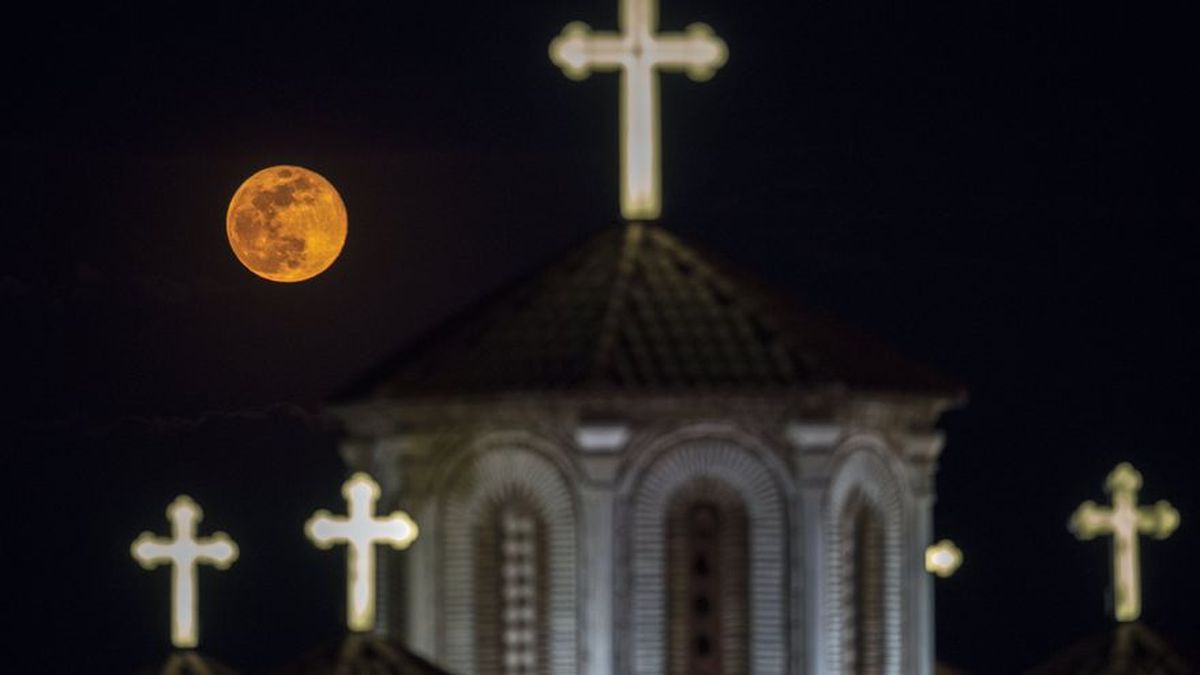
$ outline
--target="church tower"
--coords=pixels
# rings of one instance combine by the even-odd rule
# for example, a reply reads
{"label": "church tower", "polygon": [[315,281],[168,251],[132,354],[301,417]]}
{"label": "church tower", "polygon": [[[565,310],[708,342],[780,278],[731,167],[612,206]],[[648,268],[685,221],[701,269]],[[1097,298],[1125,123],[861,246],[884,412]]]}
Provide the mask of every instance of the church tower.
{"label": "church tower", "polygon": [[426,533],[405,552],[381,552],[378,604],[383,628],[451,672],[489,674],[932,673],[932,587],[922,561],[931,537],[934,469],[943,441],[935,426],[940,414],[963,398],[955,386],[817,313],[804,311],[711,262],[658,227],[632,224],[603,233],[532,278],[485,301],[437,330],[381,369],[357,397],[335,409],[349,432],[341,450],[350,468],[371,472],[383,486],[382,508],[402,507]]}
{"label": "church tower", "polygon": [[680,71],[700,81],[726,62],[726,45],[703,23],[676,34],[658,32],[655,0],[621,0],[619,32],[595,32],[583,23],[570,23],[550,46],[551,58],[570,78],[614,70],[620,78],[622,212],[628,223],[602,233],[541,272],[479,303],[380,367],[356,394],[333,410],[348,430],[341,451],[351,470],[369,472],[382,485],[380,508],[408,511],[424,533],[406,552],[380,552],[376,627],[452,673],[487,675],[930,674],[933,670],[932,587],[923,562],[931,537],[933,475],[943,439],[935,427],[941,413],[964,398],[958,387],[819,313],[797,307],[702,255],[655,224],[661,212],[658,77]]}

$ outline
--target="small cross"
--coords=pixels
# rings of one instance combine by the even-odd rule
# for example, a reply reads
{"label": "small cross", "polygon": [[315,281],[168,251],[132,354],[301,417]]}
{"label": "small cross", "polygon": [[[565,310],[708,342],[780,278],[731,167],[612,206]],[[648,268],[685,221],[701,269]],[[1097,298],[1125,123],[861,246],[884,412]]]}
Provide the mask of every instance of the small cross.
{"label": "small cross", "polygon": [[727,60],[727,45],[704,23],[693,23],[682,33],[657,33],[658,11],[657,0],[620,0],[620,32],[594,32],[582,21],[568,24],[550,46],[550,58],[571,79],[584,79],[593,71],[621,71],[621,206],[623,216],[629,220],[654,220],[661,214],[659,84],[656,71],[685,72],[695,81],[708,80]]}
{"label": "small cross", "polygon": [[961,565],[963,560],[963,553],[950,539],[943,539],[927,548],[925,554],[925,563],[926,571],[942,578],[947,578],[953,575]]}
{"label": "small cross", "polygon": [[1141,611],[1140,585],[1139,534],[1147,534],[1159,539],[1165,539],[1178,527],[1180,520],[1179,512],[1164,500],[1149,508],[1137,506],[1137,495],[1143,483],[1142,475],[1126,462],[1117,466],[1107,477],[1105,489],[1112,497],[1112,508],[1104,508],[1089,500],[1080,505],[1070,519],[1069,528],[1081,540],[1092,539],[1098,535],[1109,534],[1113,536],[1112,553],[1115,600],[1115,615],[1118,621],[1127,622],[1137,620]]}
{"label": "small cross", "polygon": [[328,549],[336,543],[348,544],[347,607],[347,621],[351,631],[364,632],[372,630],[375,623],[375,543],[386,543],[398,550],[406,549],[418,536],[418,527],[404,511],[396,511],[386,518],[374,518],[376,503],[380,495],[380,486],[367,474],[359,471],[343,484],[342,493],[348,503],[349,517],[333,517],[328,510],[318,510],[306,523],[305,530],[308,537],[320,549]]}
{"label": "small cross", "polygon": [[150,532],[144,532],[131,544],[132,557],[145,569],[153,569],[163,562],[172,564],[171,590],[172,596],[172,644],[180,648],[195,648],[198,640],[198,622],[196,565],[209,563],[219,569],[226,569],[238,558],[238,546],[224,532],[215,532],[211,537],[198,539],[195,534],[196,525],[204,517],[200,506],[188,496],[180,495],[168,507],[165,514],[172,525],[172,539],[158,538]]}

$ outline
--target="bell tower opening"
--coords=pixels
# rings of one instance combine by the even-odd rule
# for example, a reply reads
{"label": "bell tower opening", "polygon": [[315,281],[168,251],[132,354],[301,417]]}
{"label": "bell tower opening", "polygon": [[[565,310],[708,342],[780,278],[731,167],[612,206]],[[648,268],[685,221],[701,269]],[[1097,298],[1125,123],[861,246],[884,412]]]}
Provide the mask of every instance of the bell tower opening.
{"label": "bell tower opening", "polygon": [[708,480],[702,480],[680,490],[671,507],[667,531],[668,545],[667,584],[669,672],[673,675],[720,675],[746,672],[747,606],[747,523],[745,509],[738,495],[727,486]]}
{"label": "bell tower opening", "polygon": [[480,674],[513,675],[549,675],[546,611],[547,579],[544,524],[537,510],[523,500],[511,499],[495,505],[490,518],[484,519],[477,543],[477,563],[478,595],[476,599],[478,640],[477,667]]}
{"label": "bell tower opening", "polygon": [[844,591],[843,608],[845,619],[845,674],[850,675],[880,675],[884,668],[884,535],[880,515],[870,503],[860,498],[853,502],[846,520],[849,530],[844,538],[842,587]]}

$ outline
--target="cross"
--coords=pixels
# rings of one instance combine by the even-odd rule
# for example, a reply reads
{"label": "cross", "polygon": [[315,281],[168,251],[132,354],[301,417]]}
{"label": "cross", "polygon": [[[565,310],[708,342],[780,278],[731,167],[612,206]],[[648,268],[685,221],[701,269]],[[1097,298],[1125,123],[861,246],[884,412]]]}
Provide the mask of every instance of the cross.
{"label": "cross", "polygon": [[215,532],[211,537],[198,539],[195,533],[196,525],[204,517],[201,507],[187,495],[180,495],[167,507],[166,514],[172,525],[172,539],[159,538],[147,531],[138,536],[131,546],[131,555],[145,569],[153,569],[163,562],[172,564],[171,590],[172,596],[172,644],[180,648],[192,648],[197,645],[198,637],[197,581],[196,568],[198,564],[210,564],[221,570],[227,569],[238,557],[238,546],[224,532]]}
{"label": "cross", "polygon": [[1113,535],[1112,555],[1115,598],[1115,616],[1118,621],[1127,622],[1137,620],[1141,611],[1138,534],[1148,534],[1158,539],[1165,539],[1178,527],[1180,520],[1179,512],[1164,500],[1149,508],[1137,506],[1137,495],[1143,483],[1142,475],[1126,462],[1118,465],[1106,478],[1105,489],[1112,497],[1112,508],[1104,508],[1089,500],[1080,505],[1070,519],[1069,528],[1080,540],[1087,540],[1103,534]]}
{"label": "cross", "polygon": [[953,575],[961,565],[963,560],[962,551],[950,539],[943,539],[927,548],[925,554],[925,563],[926,571],[942,578],[947,578]]}
{"label": "cross", "polygon": [[308,537],[320,549],[328,549],[336,543],[344,543],[348,545],[347,604],[347,621],[351,631],[364,632],[372,630],[375,622],[375,543],[386,543],[398,550],[406,549],[418,536],[418,528],[408,514],[397,510],[384,519],[374,516],[377,501],[380,495],[380,487],[367,473],[357,472],[343,484],[342,493],[348,503],[348,517],[333,517],[328,510],[318,510],[306,523],[305,530]]}
{"label": "cross", "polygon": [[619,21],[621,32],[594,32],[583,22],[570,22],[550,45],[550,58],[571,79],[582,80],[593,71],[620,71],[621,149],[621,210],[626,220],[652,220],[659,217],[661,210],[659,84],[656,71],[685,72],[694,81],[708,80],[727,60],[727,45],[704,23],[693,23],[682,33],[657,33],[658,11],[657,0],[620,0]]}

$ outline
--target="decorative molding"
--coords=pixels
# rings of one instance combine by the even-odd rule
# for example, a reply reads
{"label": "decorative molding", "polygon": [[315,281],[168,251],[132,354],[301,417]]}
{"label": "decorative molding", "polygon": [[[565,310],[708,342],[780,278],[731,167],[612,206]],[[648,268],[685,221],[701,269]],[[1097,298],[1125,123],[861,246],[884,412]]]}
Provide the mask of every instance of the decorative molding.
{"label": "decorative molding", "polygon": [[576,443],[580,449],[586,452],[601,453],[616,453],[626,446],[631,436],[631,432],[628,423],[613,421],[604,422],[598,421],[581,422],[575,431],[574,438]]}
{"label": "decorative molding", "polygon": [[786,425],[785,435],[789,442],[798,450],[805,453],[813,453],[832,452],[838,440],[842,437],[844,430],[841,425],[824,422],[807,422],[792,422]]}
{"label": "decorative molding", "polygon": [[906,458],[916,462],[934,462],[939,458],[945,443],[945,437],[943,433],[937,430],[922,432],[910,432],[902,434],[895,434],[897,444]]}
{"label": "decorative molding", "polygon": [[691,427],[660,437],[627,468],[618,492],[618,531],[629,533],[618,541],[622,574],[618,576],[618,634],[626,637],[618,646],[618,671],[659,675],[667,670],[666,590],[663,583],[666,561],[666,521],[672,497],[695,479],[709,479],[723,484],[735,491],[743,501],[750,525],[748,558],[750,639],[748,659],[751,673],[781,673],[790,670],[794,592],[791,584],[792,542],[790,503],[795,488],[786,479],[787,473],[775,454],[725,424]]}
{"label": "decorative molding", "polygon": [[833,673],[845,672],[844,600],[847,591],[842,587],[845,576],[842,553],[848,544],[845,539],[852,526],[846,520],[854,515],[849,507],[858,502],[876,514],[883,528],[883,646],[885,675],[898,675],[904,671],[907,660],[904,629],[908,611],[903,585],[905,539],[904,532],[910,498],[896,470],[894,455],[878,437],[862,434],[845,440],[838,449],[823,516],[826,535],[824,596],[822,618],[826,668]]}

